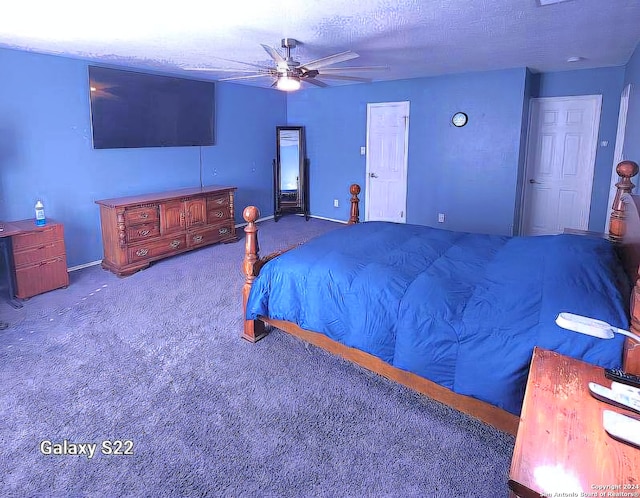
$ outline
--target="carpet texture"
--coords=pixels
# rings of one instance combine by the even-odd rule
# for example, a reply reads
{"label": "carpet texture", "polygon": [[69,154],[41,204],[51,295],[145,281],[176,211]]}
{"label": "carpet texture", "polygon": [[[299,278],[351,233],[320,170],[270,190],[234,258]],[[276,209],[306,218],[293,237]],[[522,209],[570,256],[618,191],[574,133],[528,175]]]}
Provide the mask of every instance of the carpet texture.
{"label": "carpet texture", "polygon": [[[0,496],[163,496],[401,497],[507,497],[507,479],[514,438],[277,330],[255,345],[241,340],[241,298],[244,233],[237,243],[209,247],[162,261],[127,278],[119,278],[95,266],[70,273],[70,287],[33,297],[18,311],[0,302],[0,316],[12,325],[0,333]],[[344,225],[290,216],[259,224],[262,255]],[[41,441],[97,444],[93,458],[82,455],[46,455],[41,452]],[[133,455],[103,454],[102,442],[133,441]]]}

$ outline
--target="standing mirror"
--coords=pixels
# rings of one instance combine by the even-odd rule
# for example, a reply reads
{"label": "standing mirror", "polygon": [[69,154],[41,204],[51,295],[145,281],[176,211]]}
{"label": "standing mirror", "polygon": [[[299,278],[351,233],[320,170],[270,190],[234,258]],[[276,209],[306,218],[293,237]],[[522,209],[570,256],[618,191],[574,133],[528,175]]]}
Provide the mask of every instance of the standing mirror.
{"label": "standing mirror", "polygon": [[277,142],[277,155],[274,161],[274,220],[276,221],[284,214],[292,213],[304,214],[307,221],[309,219],[308,196],[307,160],[305,154],[304,127],[277,126],[276,130]]}

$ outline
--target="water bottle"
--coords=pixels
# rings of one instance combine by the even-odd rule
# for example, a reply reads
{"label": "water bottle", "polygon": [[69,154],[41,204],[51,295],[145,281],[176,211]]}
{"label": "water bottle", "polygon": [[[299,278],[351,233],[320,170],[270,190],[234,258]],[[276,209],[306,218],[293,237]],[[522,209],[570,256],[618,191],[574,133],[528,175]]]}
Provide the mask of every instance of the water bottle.
{"label": "water bottle", "polygon": [[35,205],[35,222],[36,226],[44,226],[46,222],[45,217],[44,207],[42,202],[39,199]]}

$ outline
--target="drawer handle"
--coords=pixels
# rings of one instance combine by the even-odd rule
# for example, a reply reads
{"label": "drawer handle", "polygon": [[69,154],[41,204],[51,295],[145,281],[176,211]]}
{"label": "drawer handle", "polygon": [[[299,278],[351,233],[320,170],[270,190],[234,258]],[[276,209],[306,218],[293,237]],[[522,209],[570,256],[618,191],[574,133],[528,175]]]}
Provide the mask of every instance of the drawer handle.
{"label": "drawer handle", "polygon": [[144,212],[140,214],[140,218],[145,219],[147,219],[149,216],[150,215],[146,212]]}
{"label": "drawer handle", "polygon": [[196,235],[195,237],[194,235],[192,239],[194,243],[199,243],[203,240],[203,236],[201,235]]}
{"label": "drawer handle", "polygon": [[143,236],[147,236],[150,232],[150,230],[139,230],[138,233],[138,235]]}
{"label": "drawer handle", "polygon": [[170,245],[171,248],[176,249],[181,245],[181,242],[179,240],[175,240],[171,242]]}
{"label": "drawer handle", "polygon": [[229,228],[220,228],[219,230],[219,234],[226,234],[230,232]]}
{"label": "drawer handle", "polygon": [[215,212],[215,217],[220,218],[221,218],[225,215],[224,214],[222,211],[219,211]]}
{"label": "drawer handle", "polygon": [[216,203],[220,205],[224,203],[225,201],[224,197],[216,200]]}
{"label": "drawer handle", "polygon": [[40,262],[38,266],[42,266],[55,263],[62,261],[62,258],[60,257],[57,258],[52,260],[44,261]]}
{"label": "drawer handle", "polygon": [[148,253],[148,249],[140,249],[136,251],[136,255],[140,257],[146,256]]}

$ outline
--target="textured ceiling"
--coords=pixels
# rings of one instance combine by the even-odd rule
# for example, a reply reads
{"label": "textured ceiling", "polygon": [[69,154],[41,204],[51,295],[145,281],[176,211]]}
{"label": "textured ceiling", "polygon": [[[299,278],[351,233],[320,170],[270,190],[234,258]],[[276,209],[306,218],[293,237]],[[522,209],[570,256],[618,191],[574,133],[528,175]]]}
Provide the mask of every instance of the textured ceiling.
{"label": "textured ceiling", "polygon": [[[279,48],[281,37],[291,37],[303,43],[291,52],[295,59],[304,62],[347,50],[355,51],[361,56],[357,59],[334,66],[381,65],[390,69],[366,73],[375,80],[387,80],[527,66],[538,72],[625,65],[640,40],[640,0],[571,0],[541,7],[538,0],[332,0],[182,0],[178,2],[125,0],[112,0],[103,3],[80,0],[14,0],[10,6],[6,0],[0,12],[0,46],[45,53],[57,54],[111,64],[153,69],[203,78],[219,79],[233,73],[184,71],[185,67],[248,68],[228,59],[263,65],[273,64],[260,43]],[[249,82],[268,86],[272,83],[267,77]],[[579,62],[567,63],[568,57],[583,57]]]}

